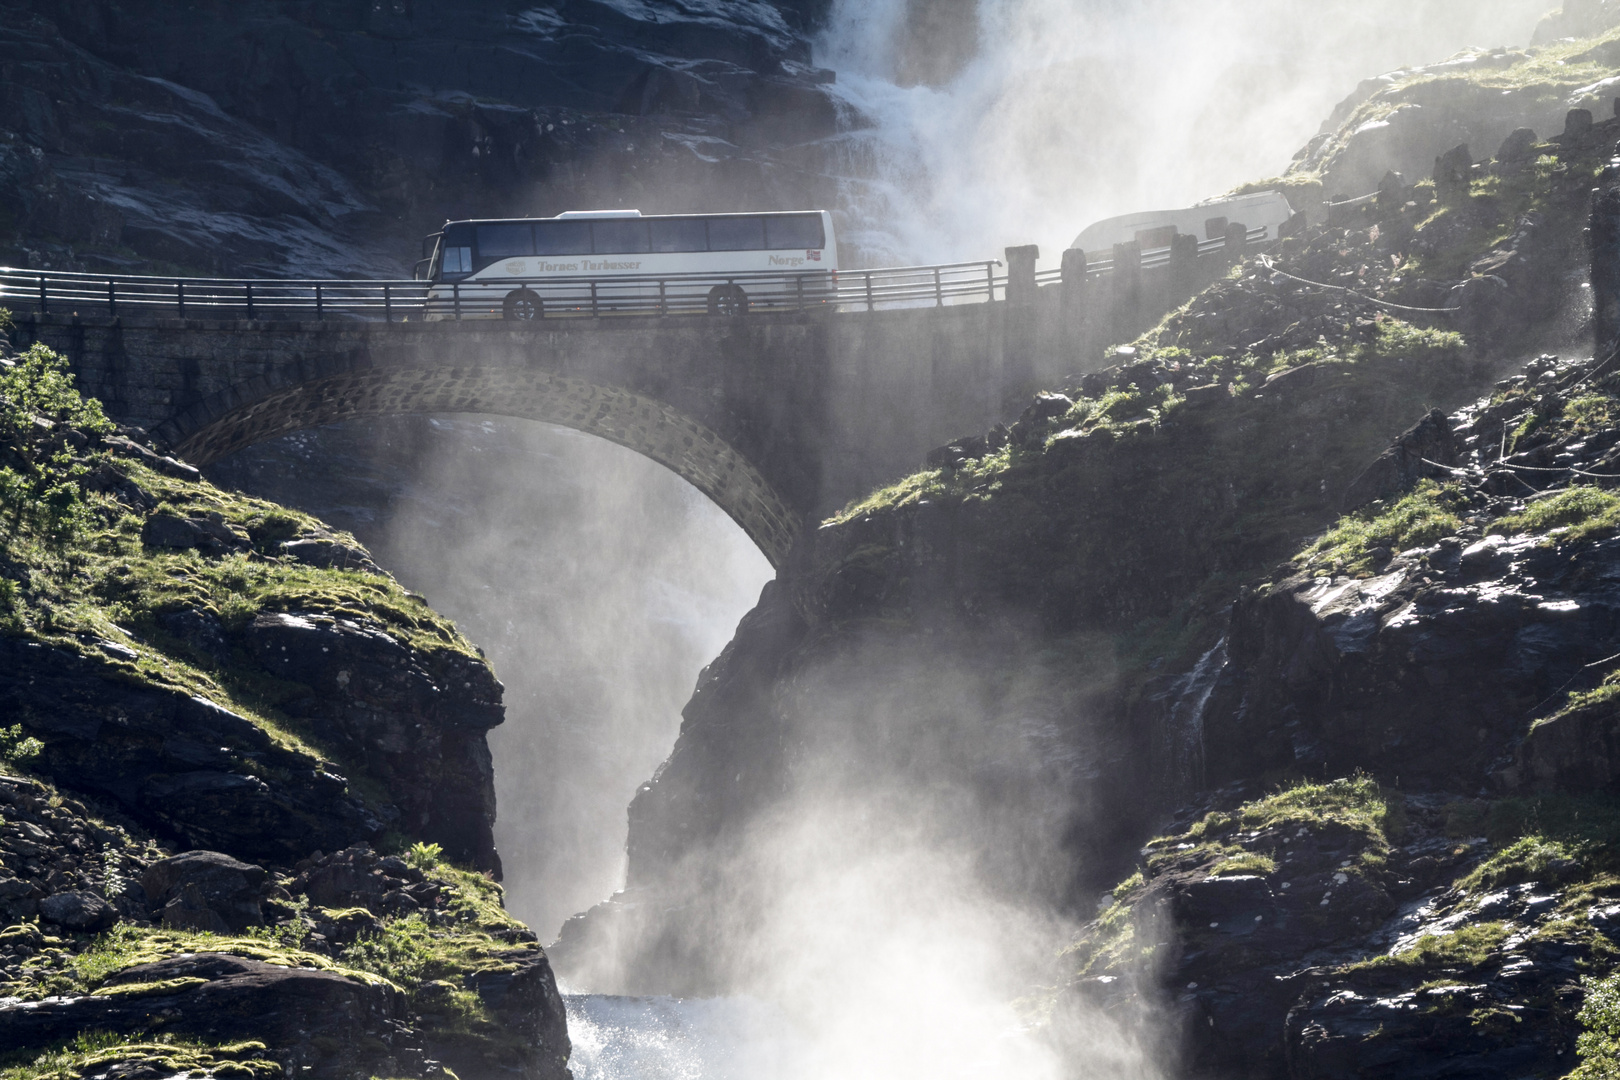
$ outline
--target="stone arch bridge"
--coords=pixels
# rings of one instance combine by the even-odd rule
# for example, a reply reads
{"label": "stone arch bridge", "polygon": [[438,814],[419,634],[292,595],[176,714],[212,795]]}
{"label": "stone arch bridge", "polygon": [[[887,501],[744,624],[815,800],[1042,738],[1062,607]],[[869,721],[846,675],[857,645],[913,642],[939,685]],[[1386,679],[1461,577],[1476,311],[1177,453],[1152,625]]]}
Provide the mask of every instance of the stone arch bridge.
{"label": "stone arch bridge", "polygon": [[383,323],[149,319],[25,313],[15,317],[16,344],[44,343],[69,358],[85,391],[98,397],[118,421],[142,426],[174,453],[200,466],[288,432],[360,417],[407,414],[479,414],[521,418],[573,428],[633,449],[681,475],[726,511],[779,568],[805,523],[916,467],[928,449],[963,433],[985,429],[998,417],[1005,384],[1028,382],[1006,362],[1003,307],[999,302],[933,311],[882,311],[856,316],[789,315],[740,318],[558,320],[518,325],[498,321]]}
{"label": "stone arch bridge", "polygon": [[685,478],[728,513],[780,569],[802,528],[850,500],[917,468],[930,448],[1010,418],[1038,385],[1056,385],[1103,362],[1106,344],[1129,339],[1227,264],[1199,257],[1194,245],[1155,275],[1119,271],[1102,288],[1066,264],[1062,280],[1043,288],[1035,272],[1035,248],[1010,249],[1004,300],[885,310],[763,312],[734,318],[625,316],[558,318],[531,322],[202,319],[157,317],[115,302],[115,282],[81,294],[66,306],[90,307],[104,295],[106,315],[70,312],[45,304],[45,275],[40,275],[40,310],[15,313],[14,343],[42,342],[70,358],[84,390],[98,397],[118,421],[142,426],[174,452],[203,467],[258,441],[338,421],[389,414],[482,414],[522,418],[574,428],[636,450]]}

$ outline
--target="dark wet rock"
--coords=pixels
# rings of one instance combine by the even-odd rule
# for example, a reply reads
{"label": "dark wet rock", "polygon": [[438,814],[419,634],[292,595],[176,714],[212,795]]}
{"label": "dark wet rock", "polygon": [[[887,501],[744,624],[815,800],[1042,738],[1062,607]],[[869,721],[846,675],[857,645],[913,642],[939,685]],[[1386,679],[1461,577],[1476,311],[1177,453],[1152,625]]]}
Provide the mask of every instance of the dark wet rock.
{"label": "dark wet rock", "polygon": [[422,1069],[422,1054],[411,1046],[404,998],[382,980],[364,981],[325,971],[284,967],[233,956],[203,953],[127,968],[109,980],[102,992],[92,996],[57,998],[35,1003],[0,1003],[0,1050],[13,1051],[60,1042],[88,1029],[130,1036],[148,1031],[154,1015],[163,1016],[165,1032],[217,1043],[258,1038],[285,1054],[282,1067],[313,1077],[347,1078],[357,1075],[411,1075]]}
{"label": "dark wet rock", "polygon": [[1345,510],[1355,510],[1371,502],[1400,496],[1410,490],[1422,479],[1447,476],[1457,457],[1457,449],[1450,422],[1442,411],[1432,410],[1429,415],[1405,433],[1359,477],[1349,487],[1344,498]]}
{"label": "dark wet rock", "polygon": [[49,896],[39,902],[39,910],[42,917],[71,931],[80,932],[98,932],[111,926],[118,918],[118,911],[102,897],[90,891],[73,890]]}
{"label": "dark wet rock", "polygon": [[155,862],[144,870],[141,883],[154,910],[154,917],[169,926],[226,933],[264,924],[263,906],[269,875],[262,867],[242,862],[218,852],[194,851]]}
{"label": "dark wet rock", "polygon": [[142,543],[149,547],[183,550],[196,548],[212,555],[247,550],[252,542],[245,533],[234,529],[225,523],[221,515],[182,517],[164,513],[155,513],[147,518],[142,529]]}
{"label": "dark wet rock", "polygon": [[242,633],[243,646],[275,677],[308,689],[307,696],[292,698],[283,707],[289,714],[318,723],[347,754],[387,784],[393,800],[415,834],[442,845],[451,858],[485,867],[497,866],[493,843],[494,797],[486,732],[503,721],[502,688],[485,662],[450,650],[429,654],[416,651],[379,629],[323,614],[261,614]]}
{"label": "dark wet rock", "polygon": [[157,622],[162,629],[199,655],[218,664],[229,663],[231,648],[222,621],[211,611],[192,608],[183,608],[178,610],[162,613],[157,616]]}
{"label": "dark wet rock", "polygon": [[[45,744],[39,767],[66,787],[107,798],[160,833],[182,836],[189,844],[230,850],[245,856],[287,858],[314,847],[339,847],[382,831],[383,823],[347,794],[344,783],[327,781],[318,761],[279,747],[253,723],[209,702],[176,691],[131,684],[119,678],[100,660],[24,639],[0,638],[0,712],[23,719],[31,733]],[[254,774],[265,770],[270,781]]]}

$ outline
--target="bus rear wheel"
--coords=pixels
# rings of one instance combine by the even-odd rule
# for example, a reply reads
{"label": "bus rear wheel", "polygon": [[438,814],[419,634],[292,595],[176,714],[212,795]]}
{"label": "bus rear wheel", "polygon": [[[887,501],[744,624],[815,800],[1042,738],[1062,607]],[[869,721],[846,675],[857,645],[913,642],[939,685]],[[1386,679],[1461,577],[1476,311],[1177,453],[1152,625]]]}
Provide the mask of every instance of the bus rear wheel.
{"label": "bus rear wheel", "polygon": [[741,287],[734,284],[718,285],[711,291],[708,298],[708,311],[710,315],[737,316],[746,314],[749,309],[750,301],[746,293]]}
{"label": "bus rear wheel", "polygon": [[503,317],[509,321],[531,321],[543,317],[543,304],[537,294],[525,289],[514,291],[505,298],[503,305]]}

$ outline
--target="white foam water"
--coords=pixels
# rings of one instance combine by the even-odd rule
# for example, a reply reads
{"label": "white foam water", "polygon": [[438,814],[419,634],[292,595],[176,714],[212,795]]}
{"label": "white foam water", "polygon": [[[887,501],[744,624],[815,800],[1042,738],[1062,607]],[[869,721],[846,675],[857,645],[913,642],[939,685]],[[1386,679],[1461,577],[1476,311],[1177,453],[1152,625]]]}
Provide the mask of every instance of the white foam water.
{"label": "white foam water", "polygon": [[782,1011],[751,998],[679,999],[667,997],[618,997],[602,995],[565,995],[573,1054],[569,1064],[575,1080],[775,1080],[789,1073],[792,1061],[803,1058],[802,1040]]}

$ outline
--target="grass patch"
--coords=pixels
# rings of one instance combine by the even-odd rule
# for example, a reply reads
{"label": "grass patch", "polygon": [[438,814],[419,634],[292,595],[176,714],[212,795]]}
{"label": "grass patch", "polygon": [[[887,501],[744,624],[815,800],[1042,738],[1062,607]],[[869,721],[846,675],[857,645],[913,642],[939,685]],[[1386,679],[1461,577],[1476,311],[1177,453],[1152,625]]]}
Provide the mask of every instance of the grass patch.
{"label": "grass patch", "polygon": [[1552,795],[1505,799],[1489,804],[1458,803],[1448,816],[1448,829],[1454,833],[1486,836],[1496,850],[1457,885],[1472,892],[1532,881],[1577,882],[1620,871],[1620,799],[1610,795]]}
{"label": "grass patch", "polygon": [[127,1071],[178,1077],[208,1074],[228,1080],[270,1080],[283,1074],[280,1064],[267,1058],[267,1047],[257,1040],[218,1045],[166,1036],[133,1038],[100,1032],[84,1032],[68,1042],[41,1053],[10,1056],[18,1061],[0,1069],[0,1080],[74,1080],[96,1074],[105,1074],[112,1065],[127,1065]]}
{"label": "grass patch", "polygon": [[1373,552],[1382,547],[1393,553],[1432,544],[1460,529],[1464,523],[1456,511],[1462,492],[1454,485],[1440,485],[1431,480],[1423,480],[1412,492],[1391,505],[1379,503],[1346,517],[1298,556],[1294,562],[1304,568],[1338,574],[1369,575],[1373,568]]}
{"label": "grass patch", "polygon": [[1385,843],[1400,837],[1405,827],[1405,811],[1399,796],[1383,787],[1370,777],[1359,775],[1324,783],[1302,783],[1247,805],[1240,811],[1239,820],[1246,829],[1304,826],[1319,828],[1330,824],[1345,826]]}
{"label": "grass patch", "polygon": [[1500,531],[1507,535],[1529,535],[1550,533],[1560,530],[1554,539],[1557,543],[1600,539],[1613,536],[1620,523],[1620,495],[1591,486],[1576,486],[1530,504],[1522,513],[1502,517],[1492,525],[1492,531]]}
{"label": "grass patch", "polygon": [[1511,934],[1511,928],[1503,922],[1487,922],[1465,926],[1452,933],[1421,936],[1409,949],[1397,954],[1382,956],[1348,965],[1343,970],[1347,972],[1375,970],[1416,970],[1440,968],[1473,968],[1485,963]]}
{"label": "grass patch", "polygon": [[1244,851],[1225,858],[1210,870],[1210,876],[1268,875],[1276,872],[1276,863],[1274,858],[1257,852]]}
{"label": "grass patch", "polygon": [[[376,982],[380,976],[367,970],[349,967],[317,954],[286,946],[276,930],[269,928],[241,935],[223,935],[137,926],[121,922],[74,956],[59,946],[46,949],[22,965],[20,978],[0,989],[5,995],[31,1000],[62,994],[83,995],[106,989],[109,994],[160,992],[152,982],[131,989],[106,987],[107,981],[124,970],[189,953],[222,953],[284,967],[303,967],[329,971],[365,982]],[[173,992],[184,988],[180,979],[167,984]]]}

